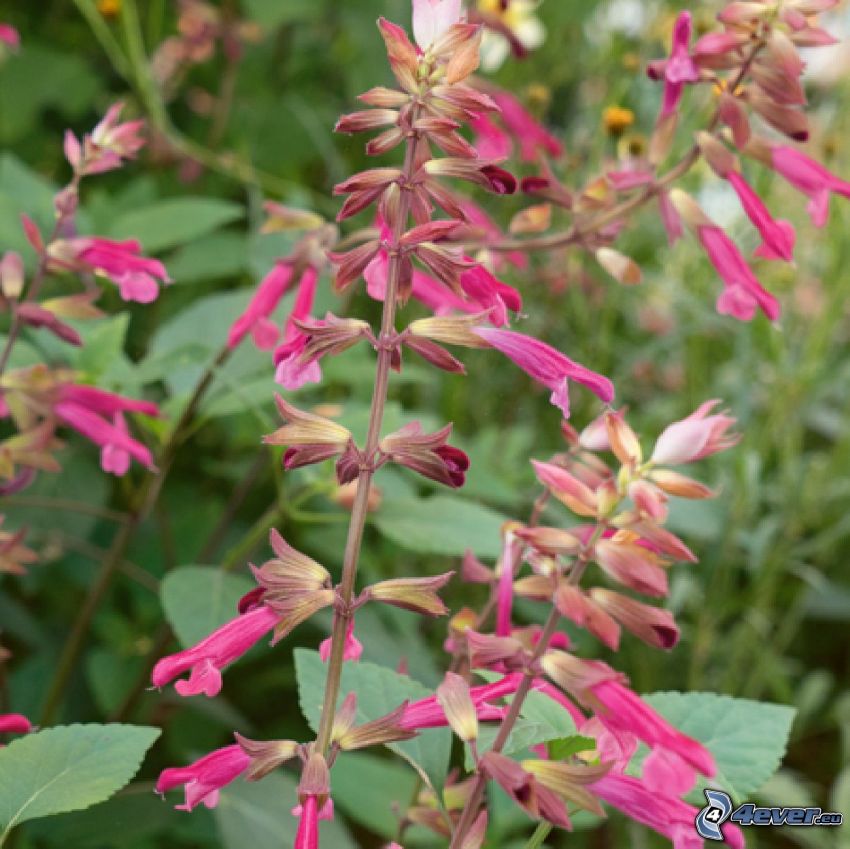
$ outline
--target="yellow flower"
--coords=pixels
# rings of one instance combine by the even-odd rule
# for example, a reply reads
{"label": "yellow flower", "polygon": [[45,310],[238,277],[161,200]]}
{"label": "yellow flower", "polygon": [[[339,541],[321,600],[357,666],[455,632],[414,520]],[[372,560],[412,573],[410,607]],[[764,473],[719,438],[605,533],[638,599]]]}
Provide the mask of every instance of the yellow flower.
{"label": "yellow flower", "polygon": [[[482,17],[496,22],[510,32],[513,37],[527,50],[532,50],[540,46],[545,39],[545,28],[535,14],[540,0],[478,0],[477,8]],[[506,36],[489,27],[485,29],[481,50],[481,67],[487,71],[496,70],[511,53],[511,44]]]}
{"label": "yellow flower", "polygon": [[119,14],[121,10],[121,0],[97,0],[97,7],[99,12],[105,17],[113,17]]}
{"label": "yellow flower", "polygon": [[610,135],[619,136],[635,123],[635,115],[631,110],[620,106],[610,106],[605,109],[603,113],[603,124],[606,130]]}

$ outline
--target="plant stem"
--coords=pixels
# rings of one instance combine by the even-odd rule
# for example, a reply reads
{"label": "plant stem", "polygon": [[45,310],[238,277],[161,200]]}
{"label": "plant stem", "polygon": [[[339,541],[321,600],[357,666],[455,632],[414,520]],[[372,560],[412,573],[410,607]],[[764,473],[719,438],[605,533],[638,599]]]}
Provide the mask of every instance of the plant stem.
{"label": "plant stem", "polygon": [[374,471],[369,464],[377,451],[386,402],[392,353],[391,340],[395,333],[396,306],[401,269],[400,240],[406,228],[410,209],[410,198],[407,182],[413,173],[418,136],[414,134],[407,139],[401,182],[401,196],[397,218],[393,225],[386,296],[384,300],[375,378],[364,454],[366,461],[358,479],[357,489],[353,505],[343,563],[342,577],[337,590],[339,601],[334,613],[331,648],[322,711],[317,738],[317,751],[322,754],[326,753],[331,741],[331,733],[339,692],[348,624],[352,617],[351,606],[368,508],[368,500]]}
{"label": "plant stem", "polygon": [[[508,713],[502,722],[490,751],[498,753],[502,751],[521,712],[525,699],[530,691],[536,674],[535,669],[546,651],[552,638],[556,632],[561,617],[559,611],[553,606],[549,613],[540,638],[527,664],[523,679],[512,699]],[[487,778],[480,770],[454,832],[449,849],[458,849],[461,845],[464,837],[474,822],[486,787]],[[604,530],[605,524],[600,521],[576,560],[568,579],[573,585],[578,583],[590,558],[594,547]]]}
{"label": "plant stem", "polygon": [[541,822],[526,845],[525,849],[538,849],[543,846],[543,842],[551,832],[554,826],[547,822]]}
{"label": "plant stem", "polygon": [[201,376],[182,414],[163,449],[158,474],[149,474],[142,485],[136,507],[130,512],[118,531],[94,581],[89,590],[76,618],[58,661],[55,674],[46,697],[40,720],[40,725],[49,725],[54,718],[76,665],[95,614],[109,587],[114,576],[123,563],[127,549],[141,523],[149,514],[156,502],[176,454],[202,399],[210,385],[218,368],[229,358],[230,350],[225,346]]}

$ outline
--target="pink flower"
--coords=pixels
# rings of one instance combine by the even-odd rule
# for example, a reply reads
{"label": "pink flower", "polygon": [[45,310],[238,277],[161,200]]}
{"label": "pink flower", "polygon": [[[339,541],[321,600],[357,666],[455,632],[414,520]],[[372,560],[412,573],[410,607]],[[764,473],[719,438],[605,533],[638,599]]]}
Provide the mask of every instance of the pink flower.
{"label": "pink flower", "polygon": [[33,726],[27,718],[21,714],[0,714],[0,734],[26,734],[33,730]]}
{"label": "pink flower", "polygon": [[[120,475],[127,471],[124,465],[126,454],[136,460],[148,469],[154,470],[153,458],[149,449],[129,435],[122,414],[126,412],[136,412],[151,416],[159,416],[159,409],[152,403],[123,397],[92,386],[69,384],[61,388],[53,409],[56,417],[103,449],[101,461],[103,470]],[[123,472],[117,470],[123,468]]]}
{"label": "pink flower", "polygon": [[489,320],[494,326],[501,327],[508,323],[508,310],[518,313],[522,306],[521,296],[516,290],[499,280],[482,265],[476,265],[461,274],[460,283],[462,289],[469,299],[473,303],[481,310],[487,311]]}
{"label": "pink flower", "polygon": [[807,209],[815,226],[823,227],[828,219],[830,196],[834,193],[850,198],[850,182],[843,180],[829,171],[822,165],[795,148],[783,145],[770,145],[768,149],[768,164],[797,189],[810,198]]}
{"label": "pink flower", "polygon": [[[284,342],[275,350],[274,361],[277,367],[275,380],[285,388],[293,391],[308,383],[318,383],[321,379],[321,370],[317,359],[302,361],[302,356],[309,337],[296,325],[295,320],[304,321],[309,318],[315,296],[318,279],[318,270],[313,266],[308,266],[301,278],[292,311],[287,319],[284,335]],[[322,321],[317,321],[316,325],[323,325]]]}
{"label": "pink flower", "polygon": [[761,199],[738,171],[732,170],[725,176],[735,190],[747,215],[762,236],[763,244],[756,250],[756,255],[770,259],[780,259],[792,262],[795,240],[795,232],[793,226],[787,221],[774,219]]}
{"label": "pink flower", "polygon": [[17,30],[9,24],[0,23],[0,42],[15,50],[19,49],[20,43],[20,36]]}
{"label": "pink flower", "polygon": [[[129,452],[120,444],[109,442],[101,448],[101,468],[106,472],[120,477],[126,474],[130,467],[131,457]],[[129,432],[123,414],[119,412],[113,417],[113,427],[129,439]]]}
{"label": "pink flower", "polygon": [[551,403],[562,411],[565,418],[569,418],[568,380],[575,380],[588,388],[606,403],[610,403],[614,396],[613,384],[605,377],[589,370],[542,342],[531,337],[512,331],[490,328],[476,328],[472,331],[510,359],[536,381],[552,390]]}
{"label": "pink flower", "polygon": [[682,96],[685,84],[699,81],[699,72],[690,54],[690,42],[692,26],[692,17],[690,12],[681,12],[674,25],[671,56],[666,60],[651,63],[648,72],[652,79],[664,79],[664,91],[661,118],[665,118],[676,111]]}
{"label": "pink flower", "polygon": [[102,173],[120,167],[124,159],[133,159],[146,142],[141,134],[145,122],[141,120],[120,123],[120,114],[123,109],[123,103],[116,103],[108,109],[107,113],[90,134],[84,137],[82,143],[68,130],[65,135],[64,150],[67,159],[76,172],[83,175]]}
{"label": "pink flower", "polygon": [[717,311],[721,314],[731,315],[740,320],[749,321],[754,317],[756,309],[760,309],[771,320],[777,320],[780,314],[780,307],[777,299],[763,288],[737,247],[721,228],[712,224],[705,224],[697,227],[698,237],[708,256],[726,286],[717,301]]}
{"label": "pink flower", "polygon": [[220,789],[233,781],[250,766],[251,759],[238,744],[233,744],[210,753],[189,766],[183,767],[168,768],[161,773],[156,785],[156,792],[163,795],[170,790],[181,785],[185,785],[185,800],[183,804],[175,806],[177,810],[190,811],[199,804],[204,804],[208,808],[214,808],[218,802]]}
{"label": "pink flower", "polygon": [[[363,645],[353,634],[354,623],[353,619],[350,619],[347,628],[343,658],[344,661],[358,661],[362,655],[363,649]],[[327,664],[331,653],[332,639],[327,637],[320,645],[319,651],[321,660]]]}
{"label": "pink flower", "polygon": [[68,240],[56,242],[51,246],[52,259],[61,266],[76,270],[86,270],[104,275],[116,285],[123,300],[144,303],[153,302],[159,295],[158,281],[165,283],[170,282],[165,268],[160,261],[141,256],[141,245],[137,240],[118,241],[97,237],[77,237]]}
{"label": "pink flower", "polygon": [[271,349],[277,341],[279,334],[278,328],[269,318],[290,286],[293,276],[293,266],[287,262],[277,262],[272,270],[263,278],[245,310],[233,323],[228,334],[227,345],[232,349],[238,346],[250,331],[256,347],[262,350]]}
{"label": "pink flower", "polygon": [[469,123],[475,135],[474,146],[481,158],[497,160],[501,161],[510,157],[513,151],[513,143],[510,136],[485,113],[481,113]]}
{"label": "pink flower", "polygon": [[497,593],[496,636],[510,636],[512,631],[512,623],[511,619],[513,599],[514,571],[523,543],[517,536],[509,531],[505,534],[500,564]]}
{"label": "pink flower", "polygon": [[712,400],[704,403],[689,416],[668,426],[659,436],[652,454],[651,462],[664,465],[676,465],[693,462],[732,447],[740,441],[740,435],[726,433],[736,422],[735,418],[722,414],[708,415],[721,401]]}
{"label": "pink flower", "polygon": [[461,0],[413,0],[413,31],[416,42],[423,51],[433,44],[453,25],[461,21],[462,5]]}
{"label": "pink flower", "polygon": [[318,808],[318,801],[316,796],[312,795],[306,797],[301,807],[297,832],[293,849],[318,849],[319,845]]}
{"label": "pink flower", "polygon": [[[630,818],[651,828],[671,840],[675,849],[701,849],[704,841],[695,833],[694,822],[698,809],[670,794],[649,788],[641,779],[616,773],[610,773],[589,786],[590,790],[601,799],[624,813]],[[740,829],[726,825],[724,835],[728,844],[736,849],[743,849],[744,843]]]}
{"label": "pink flower", "polygon": [[279,616],[267,605],[259,605],[223,625],[195,646],[161,659],[152,670],[152,682],[155,687],[162,687],[184,672],[191,670],[189,679],[179,681],[174,685],[177,692],[183,697],[203,693],[209,697],[217,696],[222,686],[222,670],[243,655],[260,639],[278,624]]}
{"label": "pink flower", "polygon": [[[671,725],[636,694],[613,677],[592,684],[588,688],[597,702],[601,704],[603,710],[596,712],[599,719],[608,729],[624,731],[633,734],[652,748],[661,748],[676,755],[704,775],[711,777],[716,771],[714,760],[710,752],[697,741],[683,734]],[[593,663],[597,668],[605,665]]]}
{"label": "pink flower", "polygon": [[543,151],[554,157],[563,156],[564,148],[560,141],[550,133],[530,114],[516,97],[506,91],[496,90],[489,93],[500,109],[500,120],[520,145],[520,155],[523,161],[532,161],[537,159],[539,151]]}

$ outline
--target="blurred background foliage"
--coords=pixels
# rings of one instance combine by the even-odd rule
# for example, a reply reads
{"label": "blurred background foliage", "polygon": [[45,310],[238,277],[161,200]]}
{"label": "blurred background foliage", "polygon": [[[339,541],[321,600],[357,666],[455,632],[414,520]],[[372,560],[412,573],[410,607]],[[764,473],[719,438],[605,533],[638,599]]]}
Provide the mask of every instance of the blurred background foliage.
{"label": "blurred background foliage", "polygon": [[[697,551],[701,563],[673,569],[671,597],[684,637],[670,656],[628,640],[613,663],[628,671],[637,690],[702,689],[795,705],[798,711],[785,768],[756,795],[765,802],[820,805],[850,814],[850,654],[848,650],[850,525],[850,383],[848,282],[850,209],[837,200],[825,231],[812,230],[800,195],[750,163],[746,171],[772,207],[800,228],[797,268],[760,264],[760,277],[784,302],[782,321],[742,324],[715,314],[712,305],[720,284],[693,239],[668,248],[655,213],[645,209],[619,243],[645,270],[641,287],[621,288],[578,252],[534,257],[532,271],[506,275],[525,295],[525,317],[515,323],[612,378],[647,448],[662,427],[708,398],[721,398],[741,422],[742,445],[703,464],[704,477],[722,491],[717,501],[674,509],[671,526]],[[175,282],[151,307],[129,307],[109,293],[111,319],[82,328],[87,345],[77,354],[34,332],[16,350],[17,363],[63,359],[106,388],[161,400],[173,423],[224,342],[227,327],[289,237],[258,235],[262,199],[273,198],[335,214],[332,184],[366,165],[361,141],[331,134],[337,115],[354,109],[357,93],[390,80],[374,21],[380,14],[407,24],[407,0],[221,0],[222,15],[245,20],[243,44],[186,69],[160,102],[131,67],[114,66],[80,9],[97,9],[95,25],[125,44],[119,3],[0,0],[0,18],[21,29],[23,50],[0,66],[0,246],[26,251],[17,216],[24,210],[44,225],[52,218],[51,195],[67,176],[60,145],[65,127],[85,132],[116,98],[153,123],[151,146],[139,164],[87,182],[80,224],[82,232],[137,238],[165,262]],[[326,467],[285,475],[258,439],[276,426],[270,358],[247,345],[219,369],[153,512],[136,533],[95,620],[60,715],[66,723],[119,718],[162,725],[166,732],[132,788],[97,809],[31,824],[18,835],[18,847],[274,847],[293,829],[291,776],[228,792],[217,811],[181,815],[149,793],[157,771],[225,743],[234,727],[251,736],[306,739],[289,652],[325,638],[327,619],[303,627],[273,652],[262,646],[228,672],[221,697],[188,699],[144,690],[151,658],[174,645],[160,597],[173,624],[199,599],[211,626],[231,615],[233,601],[248,585],[246,562],[266,559],[268,527],[275,526],[293,543],[338,570],[347,520]],[[466,378],[440,374],[411,359],[393,385],[386,430],[417,417],[426,427],[451,420],[474,465],[461,494],[436,494],[406,473],[387,470],[380,474],[381,505],[373,512],[363,559],[363,578],[453,569],[467,545],[485,558],[497,555],[501,521],[527,516],[535,492],[528,460],[561,449],[558,421],[544,394],[493,354],[472,352]],[[509,61],[491,78],[518,94],[566,142],[566,179],[578,187],[625,148],[639,148],[656,114],[659,91],[641,72],[645,61],[664,52],[671,16],[682,4],[625,0],[574,3],[549,0],[539,9],[549,37],[526,61]],[[0,595],[0,628],[14,657],[0,683],[0,707],[38,715],[68,630],[143,482],[141,471],[114,482],[103,477],[92,448],[71,438],[62,456],[65,470],[3,503],[7,527],[26,525],[43,561],[22,578],[5,577]],[[333,772],[342,814],[327,846],[376,846],[394,834],[387,798],[406,800],[415,781],[409,768],[368,754]],[[445,623],[425,624],[405,613],[366,608],[357,621],[367,660],[408,671],[429,686],[438,681]],[[850,175],[848,54],[838,49],[809,76],[815,154],[844,177]],[[327,365],[323,384],[300,391],[298,405],[334,404],[353,429],[364,428],[374,366],[369,352],[357,348]],[[708,171],[697,168],[686,183],[744,246],[755,247],[755,233]],[[550,845],[608,847],[656,845],[655,837],[614,817],[604,827]],[[148,54],[175,32],[175,3],[148,0],[137,7]],[[841,835],[789,829],[747,836],[753,845],[826,847]],[[375,316],[375,305],[359,293],[340,306],[326,284],[318,307]],[[620,136],[605,132],[603,109],[617,105],[633,110],[635,123]],[[692,95],[679,139],[683,149],[710,106]],[[575,391],[573,421],[580,428],[598,411],[588,393]],[[504,226],[524,201],[515,197],[488,206]],[[480,601],[478,589],[453,582],[451,605]],[[209,604],[182,569],[204,564]],[[497,845],[523,846],[515,819]],[[695,12],[701,26],[709,24],[717,4],[705,1]],[[153,445],[167,438],[168,421],[147,436]],[[579,650],[600,653],[598,645],[575,633]],[[541,614],[533,605],[520,611],[532,622]]]}

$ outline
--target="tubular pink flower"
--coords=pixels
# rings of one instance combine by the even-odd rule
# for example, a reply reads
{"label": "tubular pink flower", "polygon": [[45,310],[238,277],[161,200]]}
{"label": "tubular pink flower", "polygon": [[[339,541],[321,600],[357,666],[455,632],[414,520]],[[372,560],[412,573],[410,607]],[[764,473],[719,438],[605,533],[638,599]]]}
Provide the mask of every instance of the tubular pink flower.
{"label": "tubular pink flower", "polygon": [[774,219],[761,199],[738,171],[731,170],[727,175],[727,179],[736,192],[747,216],[758,230],[764,242],[756,251],[756,255],[765,258],[792,261],[796,235],[793,226],[787,221]]}
{"label": "tubular pink flower", "polygon": [[721,228],[715,225],[704,224],[697,227],[698,237],[710,260],[725,284],[724,290],[717,300],[717,312],[730,315],[747,322],[753,318],[758,307],[771,320],[777,320],[780,314],[780,307],[777,299],[763,288],[737,247]]}
{"label": "tubular pink flower", "polygon": [[[129,452],[119,444],[110,443],[103,445],[101,452],[101,468],[106,472],[120,477],[126,474],[130,467],[131,457]],[[119,412],[113,417],[113,425],[117,431],[121,432],[124,436],[129,438],[129,432],[123,414]]]}
{"label": "tubular pink flower", "polygon": [[606,727],[632,733],[652,748],[659,747],[676,754],[705,776],[711,777],[715,775],[716,769],[712,755],[702,744],[678,731],[630,689],[612,678],[592,684],[589,688],[594,698],[605,708],[596,714]]}
{"label": "tubular pink flower", "polygon": [[494,326],[501,327],[508,323],[508,310],[518,313],[522,306],[521,297],[517,291],[508,285],[500,281],[482,265],[477,265],[460,275],[460,286],[471,302],[488,313],[488,319]]}
{"label": "tubular pink flower", "polygon": [[485,159],[504,160],[510,157],[513,151],[513,143],[509,134],[500,127],[486,113],[482,113],[470,122],[470,126],[474,133],[474,146],[480,157]]}
{"label": "tubular pink flower", "polygon": [[696,83],[699,79],[699,71],[690,54],[690,44],[692,25],[692,17],[690,12],[681,12],[674,25],[671,56],[666,60],[652,63],[649,68],[649,75],[654,79],[664,79],[663,102],[659,119],[664,119],[676,111],[680,102],[686,83]]}
{"label": "tubular pink flower", "polygon": [[560,141],[550,133],[529,113],[518,99],[506,91],[499,90],[490,93],[492,98],[500,109],[500,120],[520,145],[520,155],[523,161],[534,161],[541,150],[554,157],[563,156],[564,148]]}
{"label": "tubular pink flower", "polygon": [[[353,619],[348,622],[343,657],[343,661],[358,661],[362,655],[363,649],[363,644],[353,635],[354,623]],[[330,657],[332,641],[330,637],[321,642],[319,650],[320,657],[323,662],[327,663]]]}
{"label": "tubular pink flower", "polygon": [[222,670],[240,657],[279,623],[280,617],[264,603],[229,621],[193,647],[163,658],[156,664],[152,672],[152,684],[158,688],[164,686],[182,673],[191,670],[189,680],[179,680],[175,685],[176,691],[183,697],[203,693],[209,697],[217,696],[222,686]]}
{"label": "tubular pink flower", "polygon": [[462,0],[413,0],[413,33],[417,44],[424,51],[433,44],[453,25],[460,22],[462,10]]}
{"label": "tubular pink flower", "polygon": [[166,269],[160,261],[141,256],[141,244],[135,240],[117,241],[99,237],[76,237],[57,244],[53,258],[58,264],[72,268],[80,268],[104,275],[118,287],[119,293],[124,300],[148,303],[156,299],[159,293],[158,281],[162,283],[170,282]]}
{"label": "tubular pink flower", "polygon": [[318,270],[313,266],[308,266],[301,278],[292,311],[287,319],[284,335],[284,342],[275,350],[274,361],[277,367],[275,381],[290,391],[297,390],[307,383],[318,383],[321,379],[321,369],[317,359],[302,361],[302,356],[309,338],[294,322],[307,320],[310,316],[315,296],[318,279]]}
{"label": "tubular pink flower", "polygon": [[0,42],[1,42],[16,51],[20,46],[20,36],[17,30],[9,24],[0,23]]}
{"label": "tubular pink flower", "polygon": [[67,160],[79,175],[88,175],[102,173],[120,167],[124,159],[132,159],[145,144],[145,140],[141,134],[145,121],[139,120],[120,123],[120,117],[124,103],[117,103],[112,105],[91,133],[84,136],[81,144],[71,131],[66,131],[64,142],[64,150]]}
{"label": "tubular pink flower", "polygon": [[722,414],[708,415],[721,402],[716,399],[704,403],[685,419],[675,422],[663,430],[656,442],[651,459],[653,463],[664,465],[678,465],[693,462],[732,447],[740,441],[740,435],[726,433],[737,422],[733,417]]}
{"label": "tubular pink flower", "polygon": [[123,418],[117,418],[124,412],[137,412],[156,417],[160,412],[154,403],[127,398],[90,386],[70,384],[60,389],[54,412],[58,418],[104,450],[101,460],[103,469],[118,474],[124,474],[106,466],[115,464],[116,469],[123,465],[123,451],[149,469],[154,469],[153,458],[148,448],[128,435]]}
{"label": "tubular pink flower", "polygon": [[[698,809],[673,796],[650,789],[641,779],[616,773],[610,773],[589,786],[590,790],[601,799],[624,813],[629,817],[651,828],[671,840],[675,849],[701,849],[703,842],[695,832],[694,822]],[[727,824],[723,829],[726,842],[735,849],[744,849],[744,840],[739,828]]]}
{"label": "tubular pink flower", "polygon": [[823,227],[828,220],[830,196],[834,193],[850,198],[850,182],[842,179],[832,173],[821,164],[795,148],[784,145],[770,145],[769,150],[769,163],[772,168],[797,189],[811,199],[806,209],[816,227]]}
{"label": "tubular pink flower", "polygon": [[21,714],[0,714],[0,733],[7,734],[26,734],[33,730],[33,726],[27,718]]}
{"label": "tubular pink flower", "polygon": [[496,636],[510,636],[512,631],[512,623],[511,619],[513,599],[514,571],[514,565],[523,542],[511,532],[507,532],[504,538],[497,592]]}
{"label": "tubular pink flower", "polygon": [[228,347],[232,349],[238,346],[250,331],[256,347],[262,350],[271,349],[278,340],[279,330],[269,318],[288,289],[293,279],[293,268],[291,263],[281,261],[276,263],[273,269],[264,277],[244,312],[235,320],[229,331],[227,342]]}
{"label": "tubular pink flower", "polygon": [[569,417],[568,381],[573,380],[587,387],[606,403],[610,403],[614,396],[613,384],[606,378],[571,360],[556,350],[534,338],[512,331],[481,327],[472,329],[475,333],[510,359],[536,381],[552,390],[551,403],[562,411],[565,418]]}
{"label": "tubular pink flower", "polygon": [[312,795],[306,797],[300,807],[299,823],[294,845],[294,849],[319,849],[319,822],[318,801],[316,796]]}
{"label": "tubular pink flower", "polygon": [[658,748],[652,750],[645,760],[642,767],[642,780],[650,790],[670,795],[683,796],[695,786],[696,776],[694,769],[677,754],[666,749]]}
{"label": "tubular pink flower", "polygon": [[200,803],[209,808],[214,808],[218,802],[220,789],[233,781],[251,765],[251,758],[236,743],[210,753],[189,766],[165,769],[160,775],[156,785],[156,792],[162,795],[180,785],[185,785],[185,800],[183,804],[175,806],[177,810],[190,811]]}

